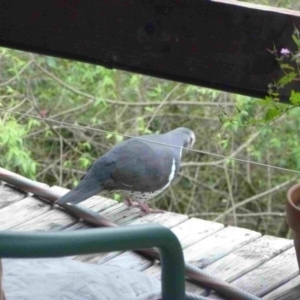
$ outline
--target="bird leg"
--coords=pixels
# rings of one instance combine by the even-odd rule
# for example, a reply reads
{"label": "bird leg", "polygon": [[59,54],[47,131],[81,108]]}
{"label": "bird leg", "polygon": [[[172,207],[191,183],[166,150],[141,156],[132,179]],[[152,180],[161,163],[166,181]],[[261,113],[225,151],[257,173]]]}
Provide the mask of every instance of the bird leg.
{"label": "bird leg", "polygon": [[139,207],[139,204],[138,203],[131,200],[131,198],[126,198],[124,202],[125,202],[125,204],[129,207]]}
{"label": "bird leg", "polygon": [[149,207],[146,203],[137,201],[132,201],[132,199],[128,198],[125,199],[125,204],[129,207],[138,207],[144,212],[147,214],[152,213],[164,213],[164,211],[162,210],[158,210],[149,208]]}

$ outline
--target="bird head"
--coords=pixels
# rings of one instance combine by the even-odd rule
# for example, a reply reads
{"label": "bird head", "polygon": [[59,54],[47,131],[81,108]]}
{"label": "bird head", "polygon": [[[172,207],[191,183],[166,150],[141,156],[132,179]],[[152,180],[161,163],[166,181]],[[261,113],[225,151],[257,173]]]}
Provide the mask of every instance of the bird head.
{"label": "bird head", "polygon": [[184,127],[182,127],[175,129],[173,132],[182,140],[183,144],[182,146],[185,148],[191,149],[193,146],[196,140],[195,135],[193,131],[189,129]]}

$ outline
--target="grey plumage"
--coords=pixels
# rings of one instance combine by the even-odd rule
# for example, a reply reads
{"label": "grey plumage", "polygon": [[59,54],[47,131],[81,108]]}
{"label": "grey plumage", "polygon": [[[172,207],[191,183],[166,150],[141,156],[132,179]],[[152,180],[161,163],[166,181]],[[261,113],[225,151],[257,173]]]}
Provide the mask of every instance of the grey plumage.
{"label": "grey plumage", "polygon": [[57,200],[56,203],[61,204],[69,203],[76,204],[104,190],[113,191],[120,191],[125,195],[130,203],[130,199],[139,202],[144,211],[150,212],[142,202],[154,197],[168,186],[174,178],[178,171],[180,166],[182,148],[188,148],[192,146],[195,140],[195,134],[189,129],[181,127],[164,134],[157,134],[140,136],[136,138],[131,138],[116,145],[112,149],[96,160],[81,179],[80,183],[72,190]]}

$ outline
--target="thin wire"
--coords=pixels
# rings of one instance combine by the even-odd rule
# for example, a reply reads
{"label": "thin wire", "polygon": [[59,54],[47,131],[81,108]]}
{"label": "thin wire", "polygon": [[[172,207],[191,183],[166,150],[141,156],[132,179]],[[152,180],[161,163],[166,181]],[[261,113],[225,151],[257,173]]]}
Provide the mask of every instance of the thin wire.
{"label": "thin wire", "polygon": [[[201,150],[195,149],[186,148],[164,143],[152,141],[147,141],[147,142],[180,149],[181,148],[193,152],[210,156],[218,157],[225,161],[226,160],[234,160],[239,162],[250,163],[256,165],[265,167],[269,167],[277,170],[286,171],[298,174],[300,174],[300,171],[295,170],[276,166],[243,159],[227,156],[222,155]],[[45,117],[42,117],[24,113],[14,111],[6,109],[0,108],[0,111],[11,113],[41,120],[45,120],[51,122],[78,128],[83,129],[87,129],[92,130],[103,133],[115,135],[123,137],[135,139],[145,141],[143,138],[139,137],[122,134],[113,132],[106,130],[84,126],[56,120]],[[217,165],[222,162],[216,162]],[[197,163],[194,165],[197,166]]]}

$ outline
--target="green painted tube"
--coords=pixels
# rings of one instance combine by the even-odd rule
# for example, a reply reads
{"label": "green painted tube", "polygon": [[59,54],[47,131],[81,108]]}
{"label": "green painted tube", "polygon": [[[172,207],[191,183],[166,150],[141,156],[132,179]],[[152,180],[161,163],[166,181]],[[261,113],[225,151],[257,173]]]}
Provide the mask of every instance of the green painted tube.
{"label": "green painted tube", "polygon": [[87,254],[102,252],[143,249],[154,247],[158,248],[161,256],[162,274],[162,295],[164,300],[181,300],[185,299],[185,286],[184,261],[181,246],[176,236],[169,229],[159,225],[137,225],[133,226],[82,230],[63,232],[22,232],[4,231],[0,232],[0,257],[7,258],[30,258],[53,257]]}

